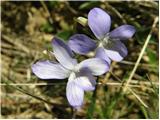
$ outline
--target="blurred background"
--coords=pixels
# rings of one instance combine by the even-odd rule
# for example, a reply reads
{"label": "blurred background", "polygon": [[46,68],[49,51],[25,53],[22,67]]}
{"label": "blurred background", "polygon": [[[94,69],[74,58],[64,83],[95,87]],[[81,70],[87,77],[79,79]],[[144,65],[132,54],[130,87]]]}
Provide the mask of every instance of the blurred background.
{"label": "blurred background", "polygon": [[[2,60],[1,65],[1,118],[43,118],[47,119],[56,118],[112,118],[130,118],[134,119],[143,118],[158,118],[159,113],[158,86],[159,85],[158,76],[159,71],[158,64],[158,55],[159,33],[158,24],[152,29],[151,38],[143,56],[133,77],[129,84],[132,92],[128,91],[122,95],[121,87],[123,88],[122,84],[128,79],[130,74],[133,69],[148,35],[152,27],[154,20],[158,15],[158,2],[150,0],[146,1],[106,1],[102,0],[100,1],[45,1],[23,2],[1,1],[1,56]],[[121,62],[117,63],[113,62],[109,72],[97,79],[104,85],[98,85],[95,91],[85,93],[85,98],[83,108],[75,113],[69,105],[66,98],[65,89],[67,80],[40,80],[31,72],[31,65],[38,60],[54,59],[54,57],[48,52],[52,50],[51,41],[54,36],[58,36],[67,42],[68,38],[75,33],[84,33],[89,35],[93,35],[87,26],[84,25],[76,18],[80,16],[87,18],[88,11],[94,7],[99,7],[105,10],[111,16],[112,22],[111,30],[123,24],[130,24],[136,27],[136,33],[133,38],[125,42],[129,52],[128,56]],[[79,61],[86,58],[86,56],[77,56]]]}

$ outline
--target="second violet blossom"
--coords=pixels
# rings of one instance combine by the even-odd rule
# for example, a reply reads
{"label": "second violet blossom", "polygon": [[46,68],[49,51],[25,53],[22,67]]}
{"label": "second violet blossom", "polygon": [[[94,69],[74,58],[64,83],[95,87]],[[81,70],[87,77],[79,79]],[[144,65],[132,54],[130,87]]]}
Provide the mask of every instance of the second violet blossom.
{"label": "second violet blossom", "polygon": [[125,40],[130,38],[134,35],[135,31],[135,27],[130,25],[123,25],[117,28],[110,32],[109,32],[111,24],[111,19],[109,15],[106,12],[99,8],[94,8],[89,12],[88,17],[88,24],[90,28],[98,40],[96,41],[95,41],[83,34],[76,34],[71,37],[68,43],[68,44],[73,51],[75,52],[83,55],[88,53],[92,51],[94,51],[96,52],[95,57],[97,57],[105,60],[109,63],[112,61],[110,60],[116,61],[120,61],[128,54],[126,46],[121,42],[121,40]]}
{"label": "second violet blossom", "polygon": [[54,38],[54,39],[52,42],[54,54],[58,62],[52,62],[48,60],[44,61],[39,61],[36,63],[32,65],[32,70],[35,75],[42,79],[63,79],[68,78],[68,80],[66,90],[66,95],[69,102],[73,107],[78,108],[83,104],[84,91],[91,91],[95,89],[96,81],[95,77],[93,75],[97,76],[103,74],[109,70],[109,66],[106,62],[105,60],[102,60],[98,58],[94,58],[88,59],[83,61],[78,64],[76,59],[73,58],[73,54],[71,50],[65,43],[60,40],[56,38]]}

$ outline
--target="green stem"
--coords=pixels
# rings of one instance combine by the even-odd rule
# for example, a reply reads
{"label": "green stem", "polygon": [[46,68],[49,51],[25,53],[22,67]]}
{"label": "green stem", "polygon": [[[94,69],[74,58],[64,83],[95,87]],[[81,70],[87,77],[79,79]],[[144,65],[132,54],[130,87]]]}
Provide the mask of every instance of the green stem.
{"label": "green stem", "polygon": [[[96,100],[97,92],[97,88],[98,84],[97,86],[96,84],[95,89],[92,96],[91,100],[92,100],[88,109],[87,116],[87,118],[93,118],[93,115],[95,107]],[[97,82],[98,82],[98,81],[97,80]]]}

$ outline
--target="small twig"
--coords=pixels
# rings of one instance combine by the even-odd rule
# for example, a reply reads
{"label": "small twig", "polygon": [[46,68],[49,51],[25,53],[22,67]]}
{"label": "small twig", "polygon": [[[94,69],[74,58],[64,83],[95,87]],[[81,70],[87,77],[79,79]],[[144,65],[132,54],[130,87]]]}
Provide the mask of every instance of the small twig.
{"label": "small twig", "polygon": [[[35,95],[20,87],[10,86],[13,88],[24,94],[29,96],[40,101],[44,101],[42,102],[46,103],[50,105],[59,106],[63,106],[63,107],[66,105],[60,105],[59,103],[59,105],[47,100],[45,100],[45,99]],[[12,83],[10,83],[10,82],[6,82],[7,85]],[[0,87],[1,87],[1,86],[0,85]]]}
{"label": "small twig", "polygon": [[147,109],[148,107],[138,95],[130,88],[127,89],[140,101],[142,105],[144,105]]}
{"label": "small twig", "polygon": [[50,23],[53,24],[53,21],[50,13],[44,1],[40,0],[40,2],[44,9],[46,13]]}
{"label": "small twig", "polygon": [[124,24],[126,24],[127,23],[125,19],[123,17],[118,10],[111,5],[106,2],[103,3],[112,11],[121,19]]}
{"label": "small twig", "polygon": [[64,2],[66,6],[70,11],[71,12],[76,15],[78,14],[78,12],[72,8],[68,2],[69,1],[66,1]]}
{"label": "small twig", "polygon": [[114,74],[112,73],[114,72],[110,71],[111,75],[116,78],[119,82],[122,82],[122,80]]}
{"label": "small twig", "polygon": [[[137,66],[148,67],[158,68],[158,66],[154,65],[147,64],[143,63],[139,63],[139,65]],[[118,62],[120,63],[130,65],[135,65],[135,62],[127,61],[123,61],[125,60]]]}
{"label": "small twig", "polygon": [[[125,84],[121,83],[98,83],[98,85],[104,86],[108,86],[107,85],[116,87],[119,86],[117,87],[122,87],[122,89]],[[133,85],[129,84],[128,87],[135,88],[145,88],[151,91],[152,91],[154,90],[149,87],[150,86],[142,85],[144,86],[138,85]]]}
{"label": "small twig", "polygon": [[[0,84],[0,86],[42,86],[49,85],[53,85],[58,84],[56,83],[17,83],[3,84],[4,83]],[[64,84],[66,83],[57,83],[59,84]]]}
{"label": "small twig", "polygon": [[[64,83],[11,83],[9,84],[1,83],[0,86],[42,86],[49,85],[62,84],[66,84]],[[111,82],[103,83],[105,82],[102,83],[100,82],[96,84],[101,85],[111,85],[115,86],[113,85],[118,86],[122,86],[122,83],[115,82]],[[150,83],[148,82],[140,82],[137,80],[132,80],[131,83],[133,84],[137,84],[137,88],[138,87],[140,87],[138,84],[146,85],[150,85]],[[159,85],[159,83],[153,82],[152,83],[152,84],[157,85]],[[129,86],[134,87],[136,87],[136,85],[133,85],[129,84]]]}
{"label": "small twig", "polygon": [[[149,82],[141,81],[132,79],[130,83],[135,84],[150,85],[152,84]],[[155,85],[159,85],[159,82],[151,82]]]}
{"label": "small twig", "polygon": [[[104,85],[117,86],[123,86],[123,84],[121,83],[116,83],[112,82],[108,83],[103,83],[99,82],[98,85]],[[131,87],[140,87],[142,86],[136,85],[128,85]]]}
{"label": "small twig", "polygon": [[123,92],[127,92],[126,91],[131,80],[134,74],[135,73],[140,62],[140,60],[141,60],[147,46],[152,35],[152,32],[156,25],[158,21],[158,17],[156,17],[152,26],[152,28],[150,32],[149,31],[149,35],[148,35],[144,45],[137,60],[133,69],[125,85],[123,89]]}

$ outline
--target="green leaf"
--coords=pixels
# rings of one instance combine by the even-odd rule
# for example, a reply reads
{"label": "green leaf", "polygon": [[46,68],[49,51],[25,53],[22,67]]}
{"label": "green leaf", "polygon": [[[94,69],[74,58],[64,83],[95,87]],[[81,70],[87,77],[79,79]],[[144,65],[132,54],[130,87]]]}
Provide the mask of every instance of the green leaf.
{"label": "green leaf", "polygon": [[67,41],[72,34],[72,31],[68,31],[64,30],[65,31],[62,31],[55,35],[57,36],[63,39],[63,40]]}
{"label": "green leaf", "polygon": [[[144,44],[147,37],[149,33],[151,28],[149,27],[142,27],[138,29],[137,30],[137,31],[135,35],[137,40],[139,43],[140,44]],[[157,40],[155,36],[151,36],[151,38],[149,42],[149,43],[156,44],[157,44]]]}
{"label": "green leaf", "polygon": [[48,22],[44,24],[40,27],[40,29],[41,31],[49,33],[53,32],[54,29],[53,29],[52,25],[48,24],[50,23]]}
{"label": "green leaf", "polygon": [[79,8],[80,10],[85,9],[91,8],[96,6],[100,4],[100,2],[98,1],[88,1],[90,2],[86,2],[80,5]]}
{"label": "green leaf", "polygon": [[149,58],[149,63],[153,65],[156,65],[158,62],[157,53],[151,49],[149,48],[147,48],[146,51]]}
{"label": "green leaf", "polygon": [[151,36],[149,43],[151,43],[157,45],[157,40],[155,36]]}
{"label": "green leaf", "polygon": [[50,9],[51,7],[53,10],[53,7],[57,6],[59,4],[58,1],[48,1],[48,5]]}

